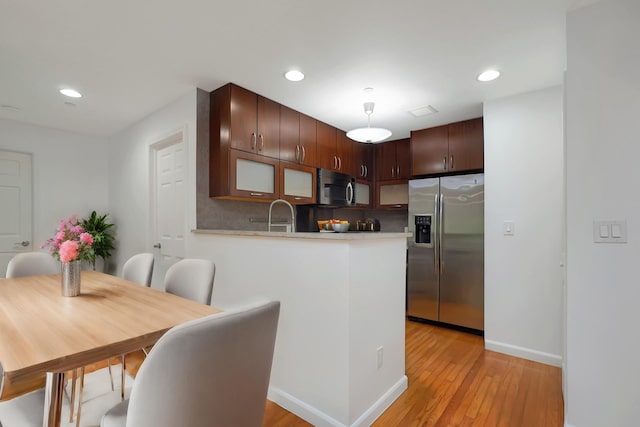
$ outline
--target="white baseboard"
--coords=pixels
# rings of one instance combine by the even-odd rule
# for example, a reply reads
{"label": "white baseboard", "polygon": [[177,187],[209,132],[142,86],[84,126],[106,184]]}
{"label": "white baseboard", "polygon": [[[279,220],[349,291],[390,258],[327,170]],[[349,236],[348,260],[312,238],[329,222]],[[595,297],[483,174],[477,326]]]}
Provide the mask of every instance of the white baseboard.
{"label": "white baseboard", "polygon": [[485,339],[485,347],[486,349],[534,361],[554,366],[561,367],[562,365],[562,356],[543,352],[523,347],[489,340]]}
{"label": "white baseboard", "polygon": [[403,375],[401,379],[395,384],[385,393],[368,409],[350,426],[353,427],[368,427],[381,415],[388,409],[391,405],[408,387],[408,379],[406,375]]}
{"label": "white baseboard", "polygon": [[[325,413],[280,389],[270,386],[268,393],[268,398],[285,409],[317,427],[347,427],[347,426]],[[349,427],[369,426],[408,388],[408,379],[405,375],[385,393],[353,423]]]}

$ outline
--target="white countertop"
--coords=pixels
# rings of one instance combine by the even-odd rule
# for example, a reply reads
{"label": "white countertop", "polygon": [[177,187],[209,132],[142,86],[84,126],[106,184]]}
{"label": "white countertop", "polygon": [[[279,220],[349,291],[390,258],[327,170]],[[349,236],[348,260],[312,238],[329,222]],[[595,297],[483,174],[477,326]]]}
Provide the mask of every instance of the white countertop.
{"label": "white countertop", "polygon": [[192,233],[200,234],[221,235],[251,236],[258,237],[280,238],[299,239],[312,239],[335,240],[367,240],[411,237],[413,233],[403,232],[348,232],[344,233],[330,232],[274,232],[258,231],[236,230],[220,230],[198,229],[193,229]]}

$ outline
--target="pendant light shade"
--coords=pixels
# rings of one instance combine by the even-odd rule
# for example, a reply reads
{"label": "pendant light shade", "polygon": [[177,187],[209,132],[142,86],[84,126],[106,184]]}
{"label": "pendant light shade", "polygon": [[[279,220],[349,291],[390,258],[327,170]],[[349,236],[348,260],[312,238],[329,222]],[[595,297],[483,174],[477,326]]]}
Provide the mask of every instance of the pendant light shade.
{"label": "pendant light shade", "polygon": [[392,135],[391,131],[383,128],[374,128],[370,127],[370,117],[373,112],[375,104],[374,102],[364,102],[364,110],[368,120],[367,127],[359,128],[347,132],[347,136],[355,141],[367,143],[375,143],[380,142],[388,138]]}

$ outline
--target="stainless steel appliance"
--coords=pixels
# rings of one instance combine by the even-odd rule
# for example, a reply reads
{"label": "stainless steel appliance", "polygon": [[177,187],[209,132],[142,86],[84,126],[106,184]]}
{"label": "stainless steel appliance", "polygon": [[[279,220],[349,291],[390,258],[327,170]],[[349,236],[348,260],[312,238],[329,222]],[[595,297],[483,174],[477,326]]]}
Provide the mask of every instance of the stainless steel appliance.
{"label": "stainless steel appliance", "polygon": [[409,229],[414,235],[409,239],[407,281],[407,314],[411,320],[424,319],[468,328],[478,331],[484,330],[484,174],[470,174],[465,175],[409,180]]}
{"label": "stainless steel appliance", "polygon": [[317,204],[327,206],[338,207],[353,206],[355,203],[354,191],[355,181],[355,177],[326,169],[318,169],[317,184]]}

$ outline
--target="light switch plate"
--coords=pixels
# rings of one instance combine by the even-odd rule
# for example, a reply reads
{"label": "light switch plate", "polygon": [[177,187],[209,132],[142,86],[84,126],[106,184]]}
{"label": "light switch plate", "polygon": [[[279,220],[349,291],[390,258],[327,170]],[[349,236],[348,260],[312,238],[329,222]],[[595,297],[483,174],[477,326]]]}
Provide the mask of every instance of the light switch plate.
{"label": "light switch plate", "polygon": [[593,237],[595,243],[627,243],[627,233],[626,220],[616,220],[612,221],[593,221]]}
{"label": "light switch plate", "polygon": [[505,220],[503,223],[503,235],[508,236],[513,236],[514,234],[515,223],[511,220]]}

